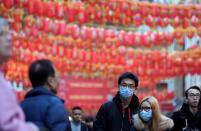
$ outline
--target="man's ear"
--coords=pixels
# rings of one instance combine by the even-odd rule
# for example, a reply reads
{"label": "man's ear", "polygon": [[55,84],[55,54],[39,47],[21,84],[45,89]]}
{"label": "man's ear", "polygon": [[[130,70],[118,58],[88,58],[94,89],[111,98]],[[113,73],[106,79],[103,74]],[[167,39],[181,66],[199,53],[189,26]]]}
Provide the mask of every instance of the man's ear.
{"label": "man's ear", "polygon": [[184,103],[188,104],[188,98],[186,96],[184,99]]}
{"label": "man's ear", "polygon": [[53,81],[53,77],[51,76],[49,76],[47,80],[47,83],[50,87]]}

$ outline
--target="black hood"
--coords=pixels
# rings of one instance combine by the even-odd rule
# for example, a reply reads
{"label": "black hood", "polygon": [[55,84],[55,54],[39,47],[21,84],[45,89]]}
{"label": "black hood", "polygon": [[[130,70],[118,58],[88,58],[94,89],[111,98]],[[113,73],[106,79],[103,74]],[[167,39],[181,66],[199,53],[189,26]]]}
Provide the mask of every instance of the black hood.
{"label": "black hood", "polygon": [[54,94],[47,89],[43,87],[38,87],[34,88],[26,94],[25,98],[33,97],[38,96],[45,95],[52,96],[56,96]]}
{"label": "black hood", "polygon": [[[137,110],[139,106],[139,101],[138,97],[134,94],[132,97],[131,102],[128,107],[128,109],[129,107],[132,113],[137,113]],[[118,91],[116,95],[113,99],[113,102],[116,103],[116,104],[120,111],[121,110],[122,112],[122,101],[121,101],[119,92]]]}

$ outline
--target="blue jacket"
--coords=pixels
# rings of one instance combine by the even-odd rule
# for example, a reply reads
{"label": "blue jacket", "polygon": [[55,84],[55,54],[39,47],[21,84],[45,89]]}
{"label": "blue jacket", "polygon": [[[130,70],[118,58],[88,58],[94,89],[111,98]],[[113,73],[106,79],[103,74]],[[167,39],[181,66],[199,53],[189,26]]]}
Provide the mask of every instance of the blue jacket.
{"label": "blue jacket", "polygon": [[36,87],[26,94],[25,99],[21,104],[22,108],[24,111],[26,118],[26,120],[34,123],[39,127],[41,131],[71,131],[70,123],[68,119],[68,115],[64,106],[63,101],[56,96],[48,90],[46,88],[40,87]]}

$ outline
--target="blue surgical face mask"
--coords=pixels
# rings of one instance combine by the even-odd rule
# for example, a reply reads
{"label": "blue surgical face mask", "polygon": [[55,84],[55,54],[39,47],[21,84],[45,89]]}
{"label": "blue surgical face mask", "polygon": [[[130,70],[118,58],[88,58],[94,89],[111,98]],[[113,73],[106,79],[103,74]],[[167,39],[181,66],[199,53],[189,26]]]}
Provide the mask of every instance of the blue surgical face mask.
{"label": "blue surgical face mask", "polygon": [[126,99],[132,96],[133,96],[134,92],[134,90],[128,87],[120,86],[119,88],[120,96],[124,99]]}
{"label": "blue surgical face mask", "polygon": [[143,121],[148,122],[152,117],[152,110],[146,111],[142,110],[141,112],[140,110],[140,117]]}

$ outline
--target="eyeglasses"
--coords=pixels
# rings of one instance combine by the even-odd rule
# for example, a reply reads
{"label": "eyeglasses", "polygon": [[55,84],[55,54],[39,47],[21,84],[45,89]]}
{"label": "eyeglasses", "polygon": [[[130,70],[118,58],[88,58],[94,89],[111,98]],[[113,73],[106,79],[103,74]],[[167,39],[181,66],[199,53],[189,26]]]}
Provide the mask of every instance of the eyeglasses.
{"label": "eyeglasses", "polygon": [[151,109],[151,107],[140,107],[141,112],[142,110],[146,111],[150,111]]}
{"label": "eyeglasses", "polygon": [[135,84],[131,84],[123,83],[119,85],[121,86],[131,88],[135,90],[137,89],[135,86]]}
{"label": "eyeglasses", "polygon": [[195,97],[198,98],[200,97],[200,93],[195,93],[197,94],[191,93],[187,95],[190,97],[193,98]]}

